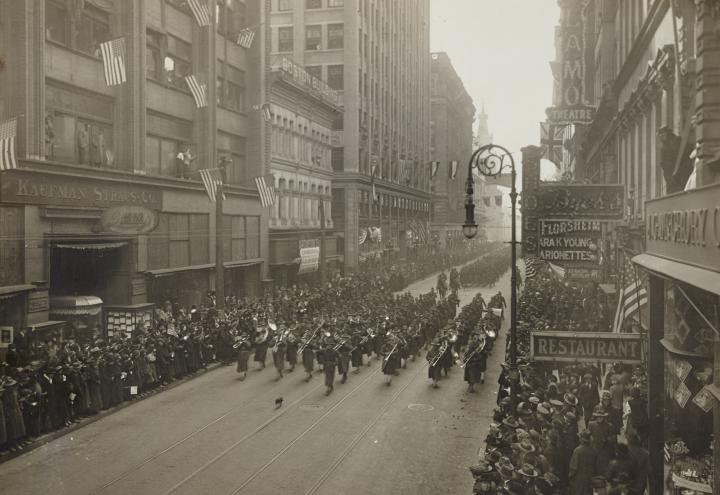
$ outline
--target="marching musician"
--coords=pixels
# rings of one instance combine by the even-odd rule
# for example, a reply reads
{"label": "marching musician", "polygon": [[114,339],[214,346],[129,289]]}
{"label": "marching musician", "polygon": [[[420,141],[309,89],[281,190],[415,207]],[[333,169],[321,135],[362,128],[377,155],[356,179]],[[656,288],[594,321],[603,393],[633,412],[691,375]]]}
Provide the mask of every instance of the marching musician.
{"label": "marching musician", "polygon": [[399,352],[400,339],[391,332],[388,332],[381,350],[382,361],[382,370],[385,376],[385,382],[387,386],[391,386],[392,378],[396,373],[401,363],[400,353]]}
{"label": "marching musician", "polygon": [[350,359],[352,367],[355,368],[352,373],[358,373],[363,364],[363,355],[366,351],[367,345],[371,334],[367,333],[364,336],[361,332],[361,327],[358,325],[354,325],[351,340],[353,347],[351,351]]}
{"label": "marching musician", "polygon": [[324,338],[323,345],[322,360],[326,389],[325,396],[329,395],[334,390],[334,381],[336,372],[336,368],[339,359],[337,350],[335,349],[336,341],[332,336]]}
{"label": "marching musician", "polygon": [[298,327],[292,327],[287,335],[286,344],[286,360],[290,366],[287,372],[293,372],[295,367],[297,363],[298,351],[298,341],[296,333],[298,331]]}
{"label": "marching musician", "polygon": [[239,380],[244,381],[247,376],[248,368],[248,361],[252,350],[251,337],[249,333],[240,331],[242,332],[236,337],[234,346],[236,350],[237,363],[236,372],[242,374]]}
{"label": "marching musician", "polygon": [[309,332],[304,333],[301,357],[306,376],[305,381],[308,382],[312,377],[314,366],[316,346],[313,335]]}
{"label": "marching musician", "polygon": [[283,377],[283,373],[285,360],[286,344],[286,334],[287,328],[281,324],[278,329],[278,331],[272,338],[272,353],[273,363],[277,371],[278,375],[276,379],[279,380]]}
{"label": "marching musician", "polygon": [[468,384],[468,393],[475,393],[475,383],[484,383],[484,376],[486,368],[485,338],[478,333],[473,333],[470,338],[467,350],[464,357],[464,379]]}
{"label": "marching musician", "polygon": [[441,377],[441,367],[439,361],[445,351],[441,342],[440,337],[435,337],[432,341],[429,349],[426,355],[426,359],[428,362],[428,376],[432,381],[433,388],[439,388],[439,381]]}
{"label": "marching musician", "polygon": [[342,375],[341,382],[343,385],[346,381],[350,365],[351,340],[349,335],[341,335],[339,343],[335,347],[338,353],[338,374]]}
{"label": "marching musician", "polygon": [[260,363],[260,370],[265,369],[265,364],[267,355],[268,345],[269,332],[270,330],[268,326],[264,326],[258,328],[256,332],[255,343],[255,348],[254,361]]}

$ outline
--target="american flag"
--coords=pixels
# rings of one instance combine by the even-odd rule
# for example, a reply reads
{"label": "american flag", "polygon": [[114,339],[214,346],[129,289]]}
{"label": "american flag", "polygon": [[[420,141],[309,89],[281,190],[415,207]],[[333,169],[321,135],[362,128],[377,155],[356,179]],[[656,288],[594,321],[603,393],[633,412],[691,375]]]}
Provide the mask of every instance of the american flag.
{"label": "american flag", "polygon": [[208,107],[207,92],[207,85],[199,83],[194,75],[190,75],[185,77],[185,79],[192,94],[196,104],[196,108]]}
{"label": "american flag", "polygon": [[256,185],[260,198],[262,207],[267,207],[273,205],[275,202],[275,197],[276,199],[274,188],[270,180],[270,186],[263,176],[254,178]]}
{"label": "american flag", "polygon": [[420,244],[427,244],[427,229],[425,224],[421,221],[415,220],[411,220],[410,225],[411,229],[418,238]]}
{"label": "american flag", "polygon": [[100,44],[101,55],[103,61],[105,81],[108,86],[118,85],[126,82],[126,72],[125,59],[126,55],[125,42],[125,37],[115,39]]}
{"label": "american flag", "polygon": [[431,164],[431,178],[434,178],[438,171],[440,166],[440,162],[438,161],[432,161]]}
{"label": "american flag", "polygon": [[538,258],[534,256],[526,257],[525,262],[525,276],[526,280],[532,278],[536,276],[543,263],[543,261]]}
{"label": "american flag", "polygon": [[622,288],[620,292],[613,327],[613,333],[620,333],[625,322],[631,317],[640,311],[642,307],[646,305],[648,301],[647,291],[641,279],[636,272],[628,256],[624,256],[624,269],[622,275]]}
{"label": "american flag", "polygon": [[565,126],[551,124],[549,123],[540,123],[541,135],[541,146],[544,151],[544,157],[552,162],[559,167],[563,164],[563,137],[565,129]]}
{"label": "american flag", "polygon": [[566,269],[558,265],[552,263],[548,263],[551,269],[560,279],[564,279],[566,275]]}
{"label": "american flag", "polygon": [[241,30],[238,34],[237,40],[237,44],[242,47],[247,49],[251,48],[255,35],[255,30],[248,28],[246,28]]}
{"label": "american flag", "polygon": [[448,174],[449,179],[453,179],[456,177],[458,166],[458,160],[454,160],[450,162],[448,173],[449,171],[449,176]]}
{"label": "american flag", "polygon": [[[223,184],[219,169],[200,169],[199,172],[204,185],[206,191],[211,202],[216,202],[216,197],[217,187]],[[225,199],[225,195],[223,191],[222,197]]]}
{"label": "american flag", "polygon": [[210,13],[207,5],[205,0],[188,0],[189,6],[199,26],[209,26],[211,21]]}
{"label": "american flag", "polygon": [[14,117],[1,123],[0,124],[0,171],[8,170],[17,168],[17,165],[15,151],[15,139],[17,132],[17,117]]}

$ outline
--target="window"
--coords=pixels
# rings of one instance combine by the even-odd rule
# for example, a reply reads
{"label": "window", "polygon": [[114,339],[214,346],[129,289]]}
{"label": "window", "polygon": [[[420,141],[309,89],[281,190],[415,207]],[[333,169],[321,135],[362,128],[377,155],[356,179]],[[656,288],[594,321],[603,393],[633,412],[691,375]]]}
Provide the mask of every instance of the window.
{"label": "window", "polygon": [[246,244],[245,221],[245,217],[240,215],[225,215],[223,219],[223,224],[224,231],[222,236],[223,242],[223,250],[225,254],[225,259],[229,261],[236,261],[246,259]]}
{"label": "window", "polygon": [[[150,175],[157,175],[167,177],[188,177],[191,166],[191,160],[184,160],[178,157],[178,153],[184,153],[191,147],[186,144],[176,140],[149,135],[146,138],[146,149],[145,172]],[[194,155],[191,149],[190,155]]]}
{"label": "window", "polygon": [[[66,0],[46,0],[45,25],[47,39],[95,57],[100,57],[100,43],[107,41],[111,38],[110,34],[108,13],[88,3],[78,2],[70,2]],[[70,35],[75,32],[75,36]]]}
{"label": "window", "polygon": [[306,43],[305,50],[320,50],[321,46],[322,30],[320,25],[313,25],[311,26],[306,26]]}
{"label": "window", "polygon": [[328,6],[329,8],[336,7],[343,7],[344,5],[344,0],[328,0]]}
{"label": "window", "polygon": [[260,226],[259,217],[255,216],[245,216],[246,224],[246,228],[245,232],[246,236],[246,258],[249,259],[258,258],[260,255]]}
{"label": "window", "polygon": [[73,163],[102,168],[115,168],[115,158],[112,143],[112,127],[108,124],[58,112],[51,115],[55,138],[52,145],[52,159],[62,162]]}
{"label": "window", "polygon": [[294,0],[278,0],[278,10],[281,11],[287,11],[292,10],[292,1]]}
{"label": "window", "polygon": [[217,137],[217,155],[219,160],[223,158],[231,160],[226,169],[226,178],[228,183],[237,184],[244,184],[248,179],[245,164],[245,155],[246,143],[244,138],[226,133],[222,132],[218,132]]}
{"label": "window", "polygon": [[337,24],[328,24],[327,29],[328,37],[327,41],[328,45],[328,49],[342,49],[344,45],[344,25],[342,22]]}
{"label": "window", "polygon": [[328,65],[328,72],[327,83],[330,88],[337,90],[343,90],[344,86],[344,65]]}
{"label": "window", "polygon": [[315,79],[321,80],[322,78],[322,66],[316,65],[318,66],[306,66],[305,69],[307,73],[311,76],[317,78]]}
{"label": "window", "polygon": [[100,58],[100,43],[110,40],[110,34],[108,14],[90,5],[86,4],[77,29],[77,34],[76,49],[85,53]]}
{"label": "window", "polygon": [[45,21],[46,39],[66,46],[70,45],[68,33],[70,28],[70,21],[67,7],[62,1],[61,3],[46,1]]}
{"label": "window", "polygon": [[241,30],[247,27],[246,14],[246,8],[245,4],[237,0],[217,0],[216,11],[217,32],[234,41]]}
{"label": "window", "polygon": [[227,64],[223,64],[219,63],[221,71],[218,74],[218,99],[220,106],[238,112],[244,112],[245,73],[238,69]]}
{"label": "window", "polygon": [[163,37],[158,33],[147,30],[146,53],[146,77],[158,81],[162,81],[162,74],[163,66],[161,62],[162,45]]}
{"label": "window", "polygon": [[166,82],[175,87],[187,91],[188,89],[184,77],[191,74],[191,67],[192,53],[190,44],[172,36],[168,36],[167,41],[167,51],[164,60],[163,68]]}
{"label": "window", "polygon": [[209,263],[209,214],[160,213],[158,217],[158,225],[152,236],[148,236],[148,264],[151,269],[176,268]]}
{"label": "window", "polygon": [[278,51],[283,52],[293,52],[293,27],[279,27],[278,30]]}
{"label": "window", "polygon": [[318,9],[322,8],[322,0],[306,0],[306,9]]}

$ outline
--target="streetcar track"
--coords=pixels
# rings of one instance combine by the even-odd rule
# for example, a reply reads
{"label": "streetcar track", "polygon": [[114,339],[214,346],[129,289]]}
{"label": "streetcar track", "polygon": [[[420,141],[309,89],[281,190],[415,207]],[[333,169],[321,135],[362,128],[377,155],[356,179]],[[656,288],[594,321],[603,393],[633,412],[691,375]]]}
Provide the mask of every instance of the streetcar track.
{"label": "streetcar track", "polygon": [[[416,372],[407,383],[402,386],[394,395],[391,400],[386,403],[381,409],[379,413],[357,434],[340,455],[333,463],[316,481],[310,489],[306,491],[306,495],[312,495],[317,492],[332,474],[352,451],[355,447],[378,422],[388,409],[413,382],[424,368],[420,366]],[[231,495],[236,495],[236,491]]]}
{"label": "streetcar track", "polygon": [[[299,435],[262,467],[254,473],[236,490],[231,493],[236,494],[241,489],[251,482],[293,445],[313,429],[326,417],[341,405],[346,399],[354,394],[373,377],[381,370],[377,369],[367,376],[354,388],[344,396]],[[169,495],[180,488],[233,450],[241,444],[269,425],[273,421],[268,421],[255,431],[246,435],[228,447],[167,490],[163,492],[163,495]],[[294,405],[305,398],[307,395],[292,404]]]}
{"label": "streetcar track", "polygon": [[[173,443],[168,447],[145,459],[106,483],[102,486],[90,492],[90,495],[95,495],[104,491],[108,488],[131,475],[155,460],[179,446],[232,414],[243,409],[252,404],[248,402],[242,402],[241,404],[228,410],[217,418],[205,425]],[[319,384],[298,399],[279,412],[246,436],[251,436],[257,433],[274,421],[278,419],[296,405],[304,400],[311,394],[319,389],[321,385]]]}

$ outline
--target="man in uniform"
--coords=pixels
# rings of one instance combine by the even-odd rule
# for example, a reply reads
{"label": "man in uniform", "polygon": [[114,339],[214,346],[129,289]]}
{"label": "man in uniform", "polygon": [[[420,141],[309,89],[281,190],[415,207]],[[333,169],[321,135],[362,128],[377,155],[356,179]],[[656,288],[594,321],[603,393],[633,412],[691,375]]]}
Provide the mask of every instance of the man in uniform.
{"label": "man in uniform", "polygon": [[329,395],[334,389],[334,382],[338,360],[338,352],[334,349],[335,341],[333,337],[329,337],[324,340],[323,346],[322,359],[323,369],[325,377],[325,383],[326,389],[325,396]]}
{"label": "man in uniform", "polygon": [[468,385],[468,393],[475,393],[475,383],[484,383],[484,375],[486,367],[486,357],[484,349],[485,345],[485,341],[481,338],[479,334],[475,333],[471,337],[465,357],[466,362],[464,372],[464,378]]}

